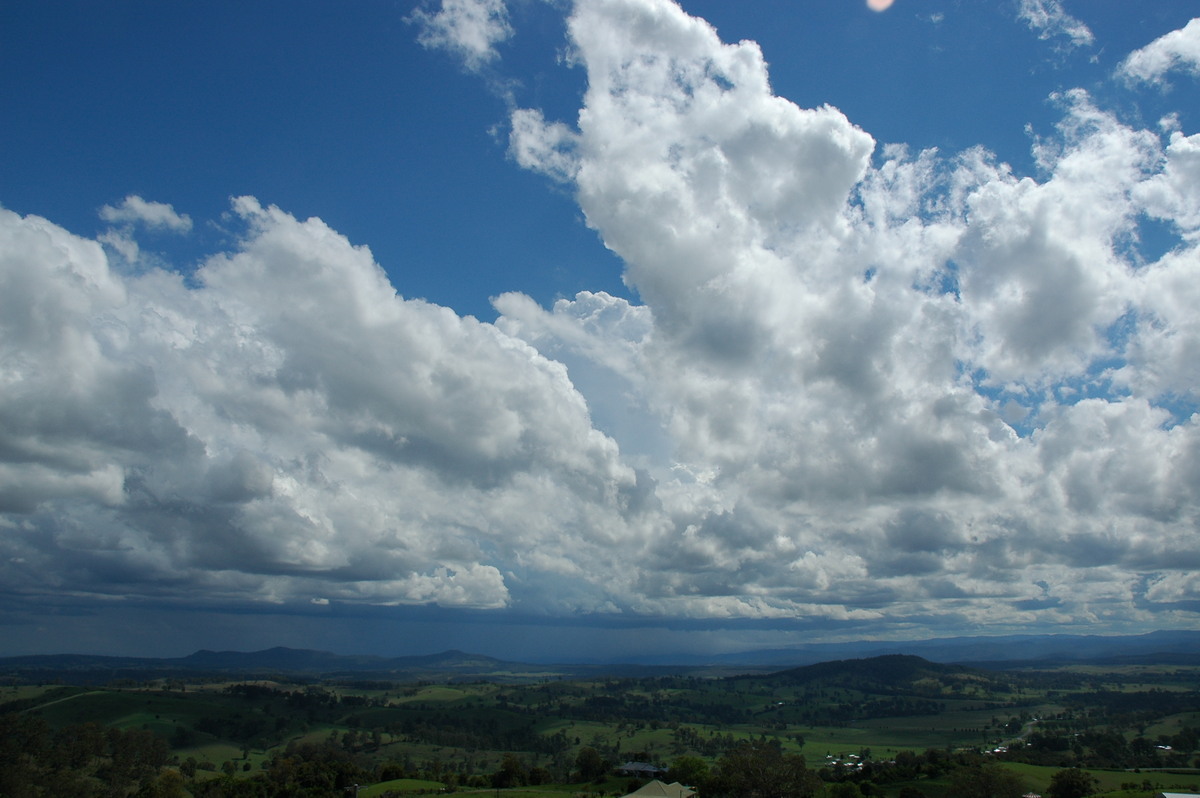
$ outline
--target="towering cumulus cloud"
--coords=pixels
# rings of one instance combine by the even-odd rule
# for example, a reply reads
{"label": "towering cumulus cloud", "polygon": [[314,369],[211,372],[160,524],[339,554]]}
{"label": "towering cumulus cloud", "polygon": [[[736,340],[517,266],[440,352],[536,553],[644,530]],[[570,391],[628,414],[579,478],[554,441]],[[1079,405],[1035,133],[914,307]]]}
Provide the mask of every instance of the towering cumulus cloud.
{"label": "towering cumulus cloud", "polygon": [[[229,218],[241,237],[188,274],[145,261],[135,241],[144,228],[188,234],[192,221],[169,206],[133,196],[101,213],[115,227],[91,241],[41,219],[0,209],[0,585],[19,604],[126,597],[228,608],[426,604],[534,616],[639,619],[840,630],[861,635],[1109,623],[1109,628],[1193,624],[1200,591],[1200,395],[1200,138],[1169,119],[1153,131],[1128,124],[1081,89],[1056,95],[1060,124],[1033,142],[1038,178],[1019,177],[983,148],[948,154],[880,145],[835,107],[802,108],[773,92],[763,54],[754,42],[723,43],[710,25],[664,0],[578,0],[570,14],[568,60],[587,75],[579,113],[555,120],[543,108],[514,108],[510,120],[512,160],[567,189],[605,245],[621,258],[638,303],[590,291],[545,307],[517,292],[497,297],[495,325],[401,295],[369,253],[326,225],[241,197]],[[456,48],[476,67],[511,30],[503,3],[450,3],[421,17],[427,43]],[[1141,50],[1123,72],[1146,79],[1188,65],[1189,31]],[[1024,3],[1029,24],[1084,40],[1056,2]],[[1141,241],[1151,224],[1169,243],[1153,251]]]}
{"label": "towering cumulus cloud", "polygon": [[[1185,188],[1193,139],[1176,133],[1165,151],[1157,134],[1126,127],[1079,90],[1057,97],[1063,116],[1057,135],[1036,145],[1045,180],[1018,179],[982,149],[951,159],[875,144],[834,108],[802,109],[772,94],[761,53],[753,43],[722,44],[712,28],[665,1],[600,0],[578,4],[570,26],[576,57],[587,71],[588,91],[574,126],[523,109],[514,113],[512,151],[521,164],[572,184],[589,223],[628,264],[626,278],[645,299],[654,327],[631,343],[624,324],[613,324],[611,349],[634,346],[623,384],[640,385],[675,448],[676,468],[659,488],[672,522],[647,559],[642,601],[664,612],[940,619],[940,623],[1018,623],[1035,620],[1082,622],[1098,617],[1134,619],[1195,596],[1192,580],[1169,575],[1196,562],[1197,468],[1196,374],[1174,346],[1199,343],[1183,308],[1195,298],[1185,276],[1196,274],[1194,195]],[[583,360],[604,349],[589,295],[545,311],[502,297],[503,327],[543,348],[553,345]],[[1140,218],[1166,219],[1182,236],[1180,248],[1148,265],[1130,248]]]}

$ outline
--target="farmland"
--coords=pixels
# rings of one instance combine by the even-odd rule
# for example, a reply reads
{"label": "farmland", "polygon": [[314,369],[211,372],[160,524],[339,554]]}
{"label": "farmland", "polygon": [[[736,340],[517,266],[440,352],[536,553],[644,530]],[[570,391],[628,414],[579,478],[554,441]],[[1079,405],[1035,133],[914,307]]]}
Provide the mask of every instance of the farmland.
{"label": "farmland", "polygon": [[[1047,791],[1055,772],[1086,767],[1103,795],[1139,798],[1165,788],[1188,790],[1200,785],[1200,669],[1190,664],[1107,668],[1092,665],[994,670],[935,664],[916,657],[887,656],[822,664],[775,672],[708,677],[690,674],[567,678],[545,675],[503,680],[392,682],[384,679],[240,678],[230,674],[190,682],[172,677],[105,684],[10,684],[0,688],[0,714],[6,714],[6,737],[100,739],[78,755],[81,785],[111,782],[119,745],[153,739],[161,746],[144,769],[128,768],[124,795],[171,787],[177,795],[276,795],[311,782],[307,795],[339,794],[356,783],[366,795],[504,791],[509,798],[626,794],[645,779],[617,773],[622,762],[653,763],[711,796],[727,794],[732,752],[750,751],[795,764],[802,755],[806,770],[829,794],[935,798],[964,792],[962,773],[1000,773],[1025,789]],[[13,752],[10,738],[5,762],[23,761],[39,774],[33,753]]]}

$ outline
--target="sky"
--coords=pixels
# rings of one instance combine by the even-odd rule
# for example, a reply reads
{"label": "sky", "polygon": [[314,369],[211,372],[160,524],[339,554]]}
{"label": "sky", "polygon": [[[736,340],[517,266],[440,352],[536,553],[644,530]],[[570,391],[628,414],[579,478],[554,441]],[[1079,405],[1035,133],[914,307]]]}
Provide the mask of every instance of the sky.
{"label": "sky", "polygon": [[1191,2],[885,0],[404,0],[400,2],[118,3],[19,0],[0,5],[0,522],[0,655],[66,652],[180,657],[198,648],[256,650],[278,645],[390,656],[459,649],[511,659],[583,662],[716,654],[818,642],[1036,633],[1127,634],[1200,625],[1200,21]]}

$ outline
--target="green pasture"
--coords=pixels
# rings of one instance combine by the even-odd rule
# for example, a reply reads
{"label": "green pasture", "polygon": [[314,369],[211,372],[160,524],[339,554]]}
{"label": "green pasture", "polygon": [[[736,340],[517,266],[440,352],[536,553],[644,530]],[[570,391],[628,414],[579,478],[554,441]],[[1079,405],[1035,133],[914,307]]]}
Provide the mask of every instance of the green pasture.
{"label": "green pasture", "polygon": [[139,729],[150,731],[169,740],[172,734],[177,728],[180,720],[171,718],[165,718],[159,713],[138,711],[120,717],[112,721],[108,725],[122,730]]}
{"label": "green pasture", "polygon": [[1103,792],[1119,792],[1122,784],[1131,783],[1139,785],[1137,789],[1144,793],[1143,784],[1148,782],[1152,792],[1169,791],[1191,793],[1200,793],[1200,773],[1191,773],[1160,771],[1106,771],[1093,769],[1088,771],[1099,780]]}
{"label": "green pasture", "polygon": [[[482,798],[569,798],[597,797],[601,795],[620,795],[625,793],[626,782],[614,780],[600,784],[562,784],[500,789],[491,788],[481,789],[459,789],[454,792],[455,796],[475,796]],[[379,798],[389,791],[414,795],[439,793],[445,786],[439,782],[413,779],[399,779],[361,787],[359,791],[360,798]]]}
{"label": "green pasture", "polygon": [[414,795],[418,794],[439,793],[445,789],[445,783],[433,781],[414,779],[396,779],[362,787],[358,792],[359,798],[379,798],[389,791],[394,792]]}
{"label": "green pasture", "polygon": [[[1200,792],[1200,772],[1190,773],[1185,772],[1108,770],[1085,768],[1099,783],[1100,794],[1114,797],[1126,794],[1140,796],[1161,791],[1190,792]],[[1005,763],[1005,767],[1020,775],[1034,792],[1045,793],[1053,776],[1061,768],[1013,763]],[[1123,785],[1137,785],[1131,790],[1123,790]]]}
{"label": "green pasture", "polygon": [[1145,737],[1154,740],[1161,736],[1173,736],[1179,733],[1184,726],[1194,727],[1200,727],[1200,712],[1191,712],[1169,716],[1146,726],[1143,733]]}
{"label": "green pasture", "polygon": [[1175,681],[1190,679],[1200,679],[1200,666],[1192,665],[1167,664],[1133,665],[1093,664],[1079,663],[1043,669],[1047,672],[1063,672],[1100,677],[1119,677],[1119,683],[1136,681],[1139,677],[1159,679],[1166,678]]}
{"label": "green pasture", "polygon": [[569,736],[576,734],[575,729],[578,728],[578,722],[555,717],[541,719],[537,725],[538,732],[543,735],[552,735],[560,731],[562,731]]}
{"label": "green pasture", "polygon": [[420,687],[414,692],[391,690],[390,703],[400,704],[420,702],[454,702],[472,699],[495,692],[496,688],[491,685],[472,685],[468,686],[446,685],[430,685]]}
{"label": "green pasture", "polygon": [[826,753],[856,752],[861,748],[871,748],[876,759],[902,750],[921,751],[932,748],[952,748],[991,745],[1014,736],[991,723],[994,717],[1001,725],[1020,710],[1009,708],[999,709],[963,709],[932,715],[894,717],[863,720],[847,726],[829,727],[789,727],[788,733],[800,733],[805,737],[804,755],[813,762],[823,759]]}
{"label": "green pasture", "polygon": [[59,685],[10,685],[0,688],[0,704],[14,701],[36,699],[53,690],[68,690],[76,694],[88,691],[86,688],[64,688]]}
{"label": "green pasture", "polygon": [[499,767],[503,754],[497,751],[471,751],[428,743],[397,742],[392,744],[383,744],[378,753],[384,759],[401,760],[407,758],[417,763],[431,761],[435,759],[445,762],[468,757],[477,762],[487,762],[493,770]]}
{"label": "green pasture", "polygon": [[212,707],[209,702],[189,701],[176,695],[133,691],[111,690],[92,690],[66,698],[53,701],[29,710],[54,726],[90,722],[123,728],[137,727],[156,715],[171,718],[198,717],[197,710],[207,711]]}
{"label": "green pasture", "polygon": [[528,787],[505,789],[458,790],[454,796],[477,796],[481,798],[494,798],[498,794],[503,798],[577,798],[582,795],[595,794],[574,788],[570,785],[549,785],[542,787]]}
{"label": "green pasture", "polygon": [[610,745],[619,735],[616,724],[610,724],[591,721],[575,721],[567,724],[564,729],[569,738],[578,738],[582,746]]}
{"label": "green pasture", "polygon": [[290,743],[318,745],[328,739],[332,733],[339,736],[346,731],[346,727],[327,724],[315,724],[303,733],[291,736],[287,740],[281,741],[278,747],[284,747]]}
{"label": "green pasture", "polygon": [[636,751],[657,752],[659,756],[666,756],[675,746],[674,736],[670,729],[662,728],[655,730],[644,728],[618,732],[614,726],[611,739],[619,742],[622,751]]}
{"label": "green pasture", "polygon": [[[219,768],[224,761],[237,761],[240,770],[242,759],[242,749],[226,743],[212,743],[183,749],[178,749],[173,752],[181,761],[191,757],[198,762],[212,762]],[[251,752],[252,767],[257,768],[264,757],[261,752]]]}
{"label": "green pasture", "polygon": [[803,729],[799,732],[804,735],[805,743],[801,751],[810,767],[818,768],[823,766],[827,755],[833,755],[857,753],[864,748],[871,748],[872,758],[884,758],[894,755],[895,751],[911,749],[922,751],[930,747],[943,747],[939,745],[926,745],[916,744],[902,737],[881,736],[866,728],[854,727],[823,728]]}

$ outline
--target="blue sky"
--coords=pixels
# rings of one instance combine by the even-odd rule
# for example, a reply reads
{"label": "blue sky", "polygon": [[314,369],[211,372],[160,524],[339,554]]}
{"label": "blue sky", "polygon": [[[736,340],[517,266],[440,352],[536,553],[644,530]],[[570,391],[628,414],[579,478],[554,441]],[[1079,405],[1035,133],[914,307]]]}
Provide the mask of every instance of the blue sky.
{"label": "blue sky", "polygon": [[288,645],[352,652],[418,653],[454,647],[514,658],[594,659],[727,651],[822,640],[1071,631],[1122,633],[1197,626],[1200,492],[1196,301],[1200,220],[1200,30],[1189,4],[1015,0],[985,4],[897,0],[882,12],[850,0],[667,3],[663,0],[446,0],[442,2],[181,4],[7,3],[0,12],[0,376],[0,621],[7,654],[71,650],[157,654]]}

